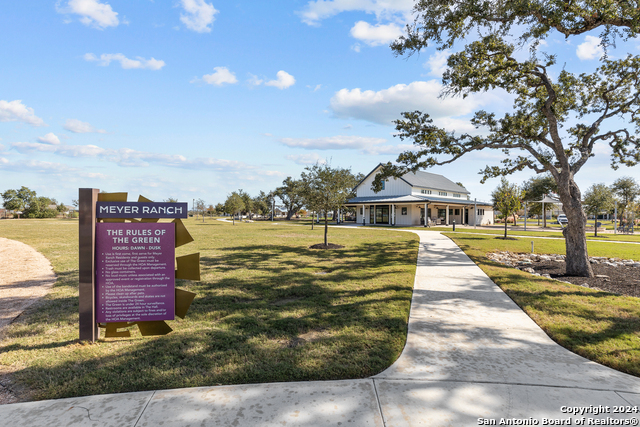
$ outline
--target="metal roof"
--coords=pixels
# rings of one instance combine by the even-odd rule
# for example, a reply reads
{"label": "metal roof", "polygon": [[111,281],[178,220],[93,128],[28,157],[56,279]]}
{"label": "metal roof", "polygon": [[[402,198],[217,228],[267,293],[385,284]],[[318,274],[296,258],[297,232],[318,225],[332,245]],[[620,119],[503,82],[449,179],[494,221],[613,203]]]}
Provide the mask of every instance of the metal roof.
{"label": "metal roof", "polygon": [[[464,194],[471,194],[465,188],[455,183],[444,176],[422,171],[418,171],[414,173],[408,173],[399,178],[408,184],[413,187],[421,187],[439,190],[449,191]],[[354,189],[361,185],[366,179],[377,171],[382,165],[382,163],[380,163],[356,185]]]}
{"label": "metal roof", "polygon": [[464,199],[458,200],[450,198],[426,196],[427,195],[403,195],[401,196],[381,196],[359,197],[352,198],[345,203],[345,205],[356,204],[382,204],[423,203],[434,203],[454,205],[472,205],[475,203],[480,206],[492,206],[491,202],[476,201]]}
{"label": "metal roof", "polygon": [[465,194],[471,194],[465,188],[455,183],[444,176],[422,171],[418,171],[414,173],[408,173],[402,176],[401,178],[413,187],[422,187],[448,191]]}

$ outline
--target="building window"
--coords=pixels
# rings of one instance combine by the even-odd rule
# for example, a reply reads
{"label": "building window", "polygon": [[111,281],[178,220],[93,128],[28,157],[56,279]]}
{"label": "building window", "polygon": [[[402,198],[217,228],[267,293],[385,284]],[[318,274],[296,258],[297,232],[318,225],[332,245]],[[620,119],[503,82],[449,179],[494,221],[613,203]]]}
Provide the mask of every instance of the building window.
{"label": "building window", "polygon": [[440,191],[439,194],[441,196],[447,196],[448,194],[449,193],[445,192]]}
{"label": "building window", "polygon": [[438,218],[446,219],[446,209],[438,209]]}
{"label": "building window", "polygon": [[407,215],[407,207],[402,207],[401,210],[401,215]]}
{"label": "building window", "polygon": [[484,209],[477,209],[477,214],[480,215],[484,215]]}
{"label": "building window", "polygon": [[385,186],[386,182],[384,180],[382,183],[382,190],[385,190]]}
{"label": "building window", "polygon": [[360,215],[364,215],[364,209],[362,206],[360,209]]}
{"label": "building window", "polygon": [[431,190],[422,189],[421,192],[423,194],[432,194]]}
{"label": "building window", "polygon": [[454,209],[450,208],[449,210],[449,214],[450,216],[454,215]]}
{"label": "building window", "polygon": [[455,194],[454,192],[453,197],[458,198],[462,197],[461,196],[460,194]]}
{"label": "building window", "polygon": [[460,209],[455,209],[455,215],[460,215]]}

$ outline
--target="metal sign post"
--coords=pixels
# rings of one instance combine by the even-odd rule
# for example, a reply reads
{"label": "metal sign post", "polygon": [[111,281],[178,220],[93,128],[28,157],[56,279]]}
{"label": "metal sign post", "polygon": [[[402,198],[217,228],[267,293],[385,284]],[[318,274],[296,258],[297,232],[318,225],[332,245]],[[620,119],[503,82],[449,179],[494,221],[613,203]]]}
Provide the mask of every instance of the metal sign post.
{"label": "metal sign post", "polygon": [[95,284],[95,248],[96,214],[95,208],[99,193],[99,189],[85,188],[79,189],[79,337],[81,341],[96,342],[99,332],[96,317],[95,309],[96,305]]}

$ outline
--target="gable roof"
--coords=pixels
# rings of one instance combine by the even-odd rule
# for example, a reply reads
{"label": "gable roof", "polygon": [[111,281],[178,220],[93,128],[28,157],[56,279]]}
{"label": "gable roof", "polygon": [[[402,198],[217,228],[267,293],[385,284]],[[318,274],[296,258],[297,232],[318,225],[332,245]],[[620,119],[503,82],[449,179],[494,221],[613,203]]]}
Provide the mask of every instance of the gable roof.
{"label": "gable roof", "polygon": [[[412,187],[423,187],[438,190],[449,191],[464,194],[470,194],[470,192],[463,187],[455,183],[444,176],[422,171],[418,171],[414,173],[408,173],[399,178]],[[379,169],[383,165],[380,163],[368,174],[365,177],[355,188],[359,187],[362,183]]]}

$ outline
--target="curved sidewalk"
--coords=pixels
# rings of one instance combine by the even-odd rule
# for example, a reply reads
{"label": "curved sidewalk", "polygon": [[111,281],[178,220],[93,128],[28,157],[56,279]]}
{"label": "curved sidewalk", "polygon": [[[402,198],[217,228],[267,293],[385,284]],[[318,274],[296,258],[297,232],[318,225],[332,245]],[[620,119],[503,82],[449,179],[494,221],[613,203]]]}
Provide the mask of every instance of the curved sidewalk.
{"label": "curved sidewalk", "polygon": [[[614,407],[640,404],[640,379],[591,362],[558,346],[449,239],[434,231],[416,231],[421,240],[411,310],[407,343],[402,355],[390,368],[371,378],[355,380],[222,386],[94,396],[0,406],[0,419],[8,425],[51,426],[259,426],[408,426],[415,425],[438,426],[490,425],[490,420],[513,419],[543,425],[543,419],[571,420],[573,426],[584,418],[605,421],[609,418],[628,420],[633,426],[640,414],[613,413]],[[562,411],[563,406],[591,411],[581,415],[573,415]],[[593,413],[609,407],[610,413]]]}

